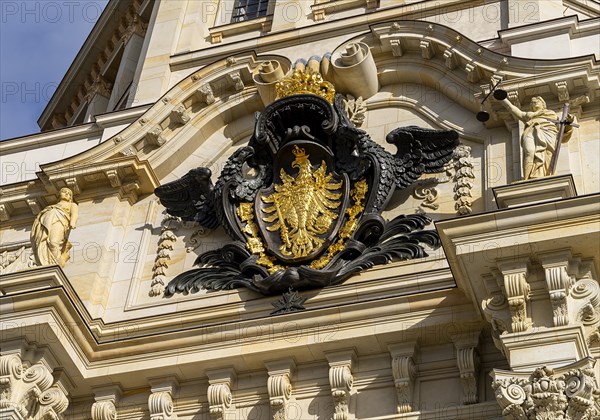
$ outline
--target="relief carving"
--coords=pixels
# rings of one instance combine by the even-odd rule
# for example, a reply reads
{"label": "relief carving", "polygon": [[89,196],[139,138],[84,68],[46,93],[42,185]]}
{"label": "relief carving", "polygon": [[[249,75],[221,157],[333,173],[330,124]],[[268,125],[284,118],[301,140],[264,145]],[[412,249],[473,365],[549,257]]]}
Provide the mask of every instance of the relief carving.
{"label": "relief carving", "polygon": [[26,362],[24,363],[19,354],[8,354],[0,357],[0,409],[13,409],[24,419],[56,420],[67,409],[69,402],[65,392],[53,376],[51,371],[45,365],[40,362],[30,365]]}
{"label": "relief carving", "polygon": [[519,372],[503,371],[495,369],[492,374],[493,380],[492,385],[497,400],[502,409],[503,416],[507,419],[570,419],[591,420],[600,417],[600,393],[596,381],[594,368],[595,360],[591,358],[587,358],[573,364],[556,369],[546,367],[538,368],[532,374]]}
{"label": "relief carving", "polygon": [[161,223],[161,233],[158,244],[157,255],[153,266],[151,288],[149,292],[149,296],[159,296],[163,294],[165,287],[166,270],[167,270],[173,249],[174,243],[178,240],[174,233],[179,228],[180,222],[180,218],[166,214]]}

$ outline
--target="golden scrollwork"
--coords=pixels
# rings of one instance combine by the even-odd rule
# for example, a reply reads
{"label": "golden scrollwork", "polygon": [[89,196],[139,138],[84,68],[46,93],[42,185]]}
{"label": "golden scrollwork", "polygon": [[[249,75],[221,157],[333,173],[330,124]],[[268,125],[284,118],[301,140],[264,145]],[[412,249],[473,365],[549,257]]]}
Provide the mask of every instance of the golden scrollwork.
{"label": "golden scrollwork", "polygon": [[313,94],[322,97],[332,104],[335,96],[335,88],[333,84],[327,81],[324,81],[322,76],[319,72],[315,71],[310,68],[306,68],[305,70],[295,70],[290,77],[287,77],[278,82],[275,87],[276,89],[278,99],[289,96],[300,94]]}
{"label": "golden scrollwork", "polygon": [[268,215],[261,220],[272,224],[266,228],[271,232],[279,231],[281,242],[280,251],[283,255],[298,258],[305,257],[323,245],[324,239],[318,236],[328,232],[334,220],[338,219],[338,214],[332,211],[340,207],[342,194],[336,191],[342,187],[343,182],[334,182],[332,173],[327,173],[327,167],[325,161],[315,170],[304,150],[296,145],[292,151],[296,159],[291,163],[291,168],[298,168],[298,174],[294,177],[288,174],[282,168],[280,173],[282,184],[274,184],[275,192],[268,196],[260,196],[263,202],[271,205],[261,210]]}
{"label": "golden scrollwork", "polygon": [[339,239],[328,247],[327,253],[320,258],[311,262],[310,267],[316,269],[321,269],[328,265],[333,257],[345,248],[346,242],[353,234],[357,227],[358,219],[364,210],[364,200],[368,190],[368,185],[365,179],[363,178],[356,183],[350,194],[355,205],[347,209],[346,214],[348,215],[348,219],[339,231],[338,237]]}
{"label": "golden scrollwork", "polygon": [[265,254],[265,247],[259,233],[258,227],[254,221],[254,208],[253,203],[247,202],[242,202],[237,209],[237,214],[241,221],[246,223],[242,229],[247,238],[246,246],[251,253],[259,256],[257,264],[264,266],[271,275],[278,271],[286,268],[286,267],[276,264],[274,258]]}

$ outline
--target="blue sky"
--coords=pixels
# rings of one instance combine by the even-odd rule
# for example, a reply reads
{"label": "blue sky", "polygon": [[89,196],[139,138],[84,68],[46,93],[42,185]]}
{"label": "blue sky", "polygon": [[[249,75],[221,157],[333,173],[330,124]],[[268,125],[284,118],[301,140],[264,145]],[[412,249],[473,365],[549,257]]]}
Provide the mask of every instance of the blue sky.
{"label": "blue sky", "polygon": [[60,0],[25,0],[18,1],[0,0],[0,80],[1,84],[0,109],[0,140],[39,132],[37,120],[109,0],[80,0],[76,1]]}

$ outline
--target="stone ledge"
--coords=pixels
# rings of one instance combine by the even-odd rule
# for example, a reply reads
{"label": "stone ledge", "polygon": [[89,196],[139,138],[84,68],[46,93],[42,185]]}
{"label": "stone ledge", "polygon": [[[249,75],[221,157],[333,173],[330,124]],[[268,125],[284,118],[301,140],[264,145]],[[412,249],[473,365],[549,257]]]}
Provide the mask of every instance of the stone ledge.
{"label": "stone ledge", "polygon": [[560,200],[577,196],[576,188],[571,174],[530,180],[493,188],[494,195],[499,209],[511,208]]}

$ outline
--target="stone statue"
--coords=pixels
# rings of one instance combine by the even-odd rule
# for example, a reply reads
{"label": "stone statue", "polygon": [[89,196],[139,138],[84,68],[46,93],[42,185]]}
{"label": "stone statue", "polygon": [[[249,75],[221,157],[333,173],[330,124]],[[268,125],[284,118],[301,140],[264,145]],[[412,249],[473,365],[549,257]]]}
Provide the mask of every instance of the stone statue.
{"label": "stone statue", "polygon": [[[546,103],[543,98],[536,96],[531,99],[531,111],[525,112],[516,107],[506,98],[502,100],[502,103],[511,113],[516,118],[524,122],[525,126],[521,138],[521,145],[523,152],[523,180],[538,178],[551,175],[550,170],[550,163],[556,147],[557,136],[559,132],[557,124],[558,120],[557,114],[553,111],[546,108]],[[569,140],[571,133],[570,126],[567,125],[562,141],[565,142]]]}
{"label": "stone statue", "polygon": [[59,192],[59,202],[55,204],[45,207],[37,216],[32,226],[31,237],[32,248],[37,264],[41,266],[48,265],[59,265],[63,268],[69,257],[69,251],[72,246],[68,239],[71,229],[75,229],[78,216],[78,208],[77,204],[73,203],[73,192],[68,188],[62,188]]}

